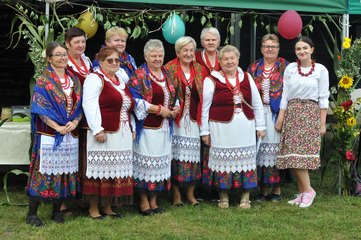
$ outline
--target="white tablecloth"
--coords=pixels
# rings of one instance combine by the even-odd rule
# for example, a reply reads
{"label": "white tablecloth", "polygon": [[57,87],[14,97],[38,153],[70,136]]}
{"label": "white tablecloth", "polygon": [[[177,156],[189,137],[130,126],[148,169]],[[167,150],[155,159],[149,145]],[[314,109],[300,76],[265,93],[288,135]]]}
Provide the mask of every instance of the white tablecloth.
{"label": "white tablecloth", "polygon": [[30,122],[5,122],[0,128],[0,165],[24,165],[29,164],[29,150],[31,141],[31,137],[30,135],[31,131]]}

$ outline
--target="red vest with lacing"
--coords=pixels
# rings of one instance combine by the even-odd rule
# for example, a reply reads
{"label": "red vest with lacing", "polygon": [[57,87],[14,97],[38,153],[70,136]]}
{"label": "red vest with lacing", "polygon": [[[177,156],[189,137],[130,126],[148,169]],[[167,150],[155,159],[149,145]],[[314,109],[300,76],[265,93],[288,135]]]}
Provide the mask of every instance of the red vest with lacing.
{"label": "red vest with lacing", "polygon": [[[229,89],[226,84],[222,82],[213,76],[209,76],[213,81],[215,85],[215,90],[212,102],[209,113],[209,121],[226,122],[230,122],[233,118],[234,111],[236,106],[235,106],[233,98],[233,93]],[[251,89],[247,73],[245,73],[244,78],[242,82],[240,82],[240,89],[244,100],[252,107],[252,96]],[[240,105],[246,117],[250,120],[254,119],[254,114],[252,109],[242,102]]]}

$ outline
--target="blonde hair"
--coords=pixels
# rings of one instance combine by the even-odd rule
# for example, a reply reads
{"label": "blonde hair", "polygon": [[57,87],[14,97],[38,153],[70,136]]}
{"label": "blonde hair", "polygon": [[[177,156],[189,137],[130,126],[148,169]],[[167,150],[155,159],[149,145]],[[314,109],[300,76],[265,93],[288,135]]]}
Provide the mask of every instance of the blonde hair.
{"label": "blonde hair", "polygon": [[223,57],[224,53],[229,52],[234,52],[237,58],[239,59],[240,57],[240,53],[239,51],[235,46],[231,45],[227,45],[223,47],[219,52],[219,56],[218,57],[220,61]]}
{"label": "blonde hair", "polygon": [[196,49],[196,42],[192,37],[188,36],[184,36],[180,38],[176,41],[175,45],[175,49],[176,53],[177,53],[186,45],[190,43],[193,43],[194,48]]}
{"label": "blonde hair", "polygon": [[126,39],[128,38],[128,34],[124,28],[119,27],[115,26],[116,27],[113,27],[107,30],[105,34],[105,38],[106,42],[109,42],[112,37],[116,35],[119,35],[126,38]]}
{"label": "blonde hair", "polygon": [[262,42],[262,44],[269,40],[277,42],[279,45],[279,37],[278,39],[277,35],[273,34],[268,34],[264,35],[261,42]]}

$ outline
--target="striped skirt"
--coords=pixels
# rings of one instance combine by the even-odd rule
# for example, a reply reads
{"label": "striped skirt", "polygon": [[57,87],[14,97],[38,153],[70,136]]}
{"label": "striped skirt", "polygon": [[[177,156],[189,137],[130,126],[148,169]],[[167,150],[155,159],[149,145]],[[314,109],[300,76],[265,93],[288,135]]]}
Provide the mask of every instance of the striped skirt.
{"label": "striped skirt", "polygon": [[282,128],[279,150],[279,154],[277,158],[276,166],[280,169],[294,168],[297,169],[316,169],[320,167],[320,149],[321,145],[320,126],[320,109],[317,102],[311,100],[293,99],[287,103],[288,104]]}

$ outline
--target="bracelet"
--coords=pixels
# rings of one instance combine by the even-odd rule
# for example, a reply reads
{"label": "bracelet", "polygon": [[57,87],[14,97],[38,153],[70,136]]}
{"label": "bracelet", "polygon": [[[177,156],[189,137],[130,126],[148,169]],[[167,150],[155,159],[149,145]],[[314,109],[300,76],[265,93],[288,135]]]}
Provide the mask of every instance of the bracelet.
{"label": "bracelet", "polygon": [[158,106],[158,109],[156,113],[156,116],[160,116],[162,111],[162,106],[160,103]]}

